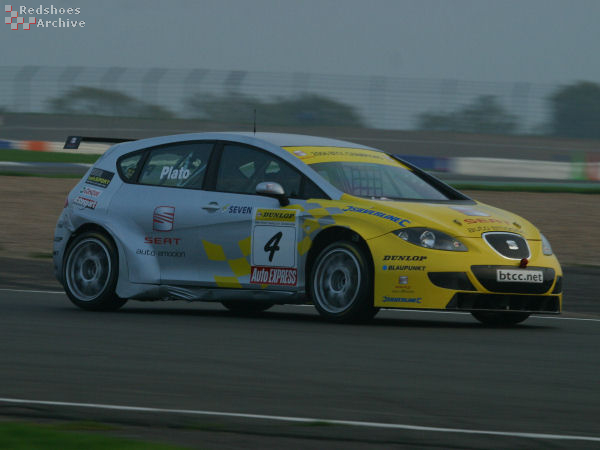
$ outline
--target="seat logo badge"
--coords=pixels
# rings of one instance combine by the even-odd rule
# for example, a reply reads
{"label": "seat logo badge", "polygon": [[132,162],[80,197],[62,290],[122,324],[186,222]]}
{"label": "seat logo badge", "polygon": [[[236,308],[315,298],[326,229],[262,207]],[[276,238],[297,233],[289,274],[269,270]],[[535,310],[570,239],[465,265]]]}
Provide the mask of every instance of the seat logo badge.
{"label": "seat logo badge", "polygon": [[169,206],[160,206],[155,208],[153,215],[153,230],[162,232],[171,231],[173,227],[175,215],[175,207]]}
{"label": "seat logo badge", "polygon": [[517,244],[514,240],[507,240],[506,243],[507,244],[509,249],[512,250],[519,250],[519,246]]}

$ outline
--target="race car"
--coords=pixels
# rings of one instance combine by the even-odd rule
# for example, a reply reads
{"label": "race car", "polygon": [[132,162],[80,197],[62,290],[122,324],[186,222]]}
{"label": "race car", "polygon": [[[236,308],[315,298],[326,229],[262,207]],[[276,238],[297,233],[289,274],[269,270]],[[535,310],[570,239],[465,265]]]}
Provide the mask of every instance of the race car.
{"label": "race car", "polygon": [[128,299],[220,302],[236,313],[257,313],[277,304],[312,304],[321,315],[334,322],[359,322],[371,319],[380,308],[457,311],[469,312],[486,325],[512,325],[523,321],[532,313],[560,314],[562,304],[562,270],[547,239],[530,222],[514,214],[476,201],[409,163],[377,149],[345,141],[293,134],[224,132],[174,135],[118,143],[105,152],[71,191],[56,226],[53,256],[55,273],[73,304],[87,310],[118,310]]}

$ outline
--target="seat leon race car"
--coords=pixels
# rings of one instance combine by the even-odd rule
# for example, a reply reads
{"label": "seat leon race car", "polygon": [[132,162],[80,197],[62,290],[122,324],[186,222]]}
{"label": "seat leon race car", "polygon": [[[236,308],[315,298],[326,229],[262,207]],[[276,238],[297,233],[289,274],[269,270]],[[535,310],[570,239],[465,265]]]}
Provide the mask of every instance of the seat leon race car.
{"label": "seat leon race car", "polygon": [[514,214],[471,199],[427,173],[383,151],[350,142],[301,135],[262,133],[200,133],[160,137],[119,143],[107,150],[72,190],[56,226],[53,257],[56,275],[74,304],[86,310],[116,310],[129,299],[205,301],[219,302],[235,312],[258,312],[277,304],[312,303],[321,315],[333,321],[352,322],[371,319],[379,308],[466,311],[485,324],[509,325],[523,321],[532,313],[560,313],[562,301],[562,271],[547,239],[530,222]]}

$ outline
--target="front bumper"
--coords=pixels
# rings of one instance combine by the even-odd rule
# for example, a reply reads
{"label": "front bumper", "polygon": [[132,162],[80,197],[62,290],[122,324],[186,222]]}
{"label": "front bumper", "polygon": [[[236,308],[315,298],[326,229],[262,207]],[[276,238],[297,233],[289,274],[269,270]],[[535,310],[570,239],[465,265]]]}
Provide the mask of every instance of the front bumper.
{"label": "front bumper", "polygon": [[501,311],[556,314],[560,313],[560,295],[537,295],[503,294],[471,293],[457,292],[446,306],[447,310],[474,311]]}
{"label": "front bumper", "polygon": [[[529,267],[519,268],[519,261],[509,259],[490,251],[482,239],[466,239],[469,252],[456,252],[425,249],[405,242],[393,235],[385,235],[369,241],[373,257],[375,281],[374,305],[378,307],[472,311],[515,311],[533,313],[558,314],[562,308],[562,269],[554,256],[543,255],[540,241],[529,241],[531,252]],[[497,281],[498,270],[515,270],[542,274],[543,282]]]}

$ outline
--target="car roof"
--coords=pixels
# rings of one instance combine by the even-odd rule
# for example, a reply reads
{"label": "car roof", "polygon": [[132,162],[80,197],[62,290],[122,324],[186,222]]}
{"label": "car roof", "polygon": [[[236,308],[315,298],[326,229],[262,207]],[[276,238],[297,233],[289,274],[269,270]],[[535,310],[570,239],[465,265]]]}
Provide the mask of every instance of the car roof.
{"label": "car roof", "polygon": [[226,134],[247,136],[257,138],[281,147],[292,147],[313,146],[356,148],[375,150],[377,150],[370,147],[355,143],[337,139],[298,134],[282,133],[258,132],[260,133],[244,132],[231,132]]}
{"label": "car roof", "polygon": [[232,141],[246,144],[268,149],[277,153],[282,152],[281,147],[303,147],[307,146],[324,147],[336,147],[373,150],[381,151],[364,145],[336,139],[297,134],[258,132],[260,133],[246,132],[207,132],[205,133],[193,133],[162,136],[143,139],[120,143],[112,147],[110,151],[111,156],[117,157],[129,152],[150,147],[177,142],[200,140],[215,140]]}

